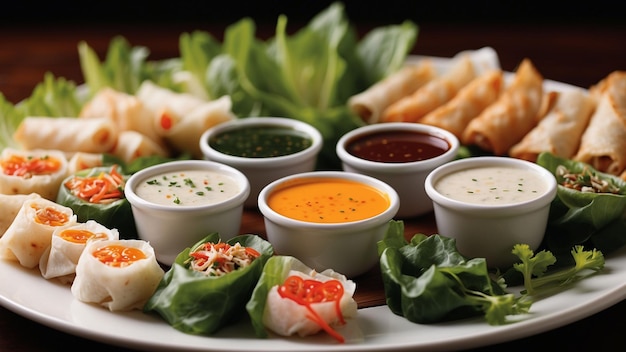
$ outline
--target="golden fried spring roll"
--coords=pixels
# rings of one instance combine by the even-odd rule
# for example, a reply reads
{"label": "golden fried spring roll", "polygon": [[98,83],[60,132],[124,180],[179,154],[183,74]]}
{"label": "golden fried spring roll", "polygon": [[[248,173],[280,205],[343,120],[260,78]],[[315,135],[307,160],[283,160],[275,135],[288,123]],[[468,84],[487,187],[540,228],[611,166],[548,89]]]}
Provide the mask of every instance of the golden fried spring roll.
{"label": "golden fried spring roll", "polygon": [[14,139],[24,150],[41,149],[53,149],[68,152],[91,152],[96,153],[107,152],[111,150],[115,144],[118,134],[118,130],[114,122],[106,118],[82,119],[71,117],[26,117],[20,124],[14,135]]}
{"label": "golden fried spring roll", "polygon": [[435,77],[437,73],[431,61],[426,59],[414,64],[410,64],[397,71],[364,91],[351,97],[348,101],[348,105],[350,109],[367,123],[372,124],[380,121],[381,114],[385,108],[402,98],[411,94],[426,83]]}
{"label": "golden fried spring roll", "polygon": [[524,59],[517,70],[511,84],[507,86],[498,100],[489,106],[475,118],[470,121],[462,136],[462,143],[468,145],[476,145],[485,150],[492,152],[496,155],[505,155],[511,147],[522,139],[538,122],[537,117],[542,101],[543,93],[543,78],[529,59]]}
{"label": "golden fried spring roll", "polygon": [[384,122],[400,121],[411,122],[419,122],[423,116],[452,99],[460,89],[476,77],[474,67],[469,55],[463,55],[454,59],[453,65],[446,73],[431,80],[410,95],[402,98],[389,106],[383,111],[381,120]]}
{"label": "golden fried spring roll", "polygon": [[107,87],[101,90],[89,101],[84,105],[80,112],[79,117],[84,118],[94,118],[107,117],[113,121],[120,131],[135,131],[144,135],[152,140],[159,145],[164,146],[161,136],[158,135],[153,124],[154,114],[150,109],[146,108],[140,99],[132,95],[112,89]]}
{"label": "golden fried spring roll", "polygon": [[595,100],[581,90],[572,90],[560,92],[548,92],[547,99],[551,101],[548,112],[532,130],[518,143],[511,148],[509,156],[534,162],[541,152],[549,152],[557,156],[569,159],[573,157],[578,148],[581,136],[588,124],[591,115],[595,107]]}
{"label": "golden fried spring roll", "polygon": [[76,223],[76,216],[70,208],[58,204],[52,201],[42,198],[33,198],[25,201],[22,205],[14,220],[5,233],[0,239],[0,258],[17,261],[23,266],[29,268],[34,268],[38,265],[42,255],[51,244],[51,237],[55,229],[70,226]]}
{"label": "golden fried spring roll", "polygon": [[596,109],[591,117],[588,126],[582,135],[579,149],[573,159],[587,163],[600,171],[616,175],[623,173],[626,168],[626,71],[614,71],[595,87],[591,89],[593,95],[600,97]]}
{"label": "golden fried spring roll", "polygon": [[501,93],[504,85],[503,73],[500,69],[489,71],[477,77],[460,90],[457,95],[448,102],[425,115],[419,122],[439,127],[447,130],[460,139],[464,130],[471,120],[476,117],[488,106],[495,102]]}
{"label": "golden fried spring roll", "polygon": [[55,200],[59,190],[60,185],[68,174],[67,160],[65,154],[56,150],[39,149],[28,151],[9,148],[5,148],[0,156],[0,193],[5,194],[25,194],[36,193],[45,199]]}

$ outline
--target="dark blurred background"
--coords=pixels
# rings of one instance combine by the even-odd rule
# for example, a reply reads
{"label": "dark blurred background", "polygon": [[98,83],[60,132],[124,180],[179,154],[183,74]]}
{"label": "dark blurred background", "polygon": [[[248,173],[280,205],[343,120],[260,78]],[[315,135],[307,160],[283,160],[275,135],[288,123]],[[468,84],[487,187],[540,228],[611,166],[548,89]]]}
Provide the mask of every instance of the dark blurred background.
{"label": "dark blurred background", "polygon": [[[303,23],[334,2],[323,0],[301,0],[255,1],[221,0],[121,1],[117,0],[85,1],[19,1],[13,0],[0,11],[0,26],[9,26],[17,24],[94,24],[98,23],[125,24],[160,23],[164,25],[186,23],[227,25],[246,16],[253,17],[257,22],[273,24],[281,13],[287,15],[291,23]],[[500,23],[519,22],[552,23],[557,22],[580,23],[605,23],[626,24],[625,1],[594,0],[579,2],[570,1],[502,0],[453,1],[448,0],[412,1],[389,0],[377,1],[364,1],[344,0],[344,5],[350,20],[373,25],[394,23],[409,19],[422,23]]]}

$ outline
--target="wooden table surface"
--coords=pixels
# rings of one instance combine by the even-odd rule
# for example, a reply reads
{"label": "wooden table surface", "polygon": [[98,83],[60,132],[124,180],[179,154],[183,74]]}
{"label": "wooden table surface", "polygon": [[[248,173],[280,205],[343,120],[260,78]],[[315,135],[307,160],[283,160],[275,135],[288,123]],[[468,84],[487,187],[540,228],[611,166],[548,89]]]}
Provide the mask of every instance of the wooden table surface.
{"label": "wooden table surface", "polygon": [[[450,57],[460,51],[490,46],[498,52],[502,68],[512,72],[524,57],[530,58],[545,78],[585,87],[596,83],[612,71],[626,69],[626,26],[617,24],[590,23],[582,24],[479,23],[449,24],[435,23],[420,23],[420,30],[413,54]],[[197,29],[206,30],[220,37],[225,27],[207,23],[87,25],[27,25],[15,24],[0,26],[0,92],[12,102],[16,102],[30,95],[34,86],[42,80],[46,71],[82,83],[82,75],[78,65],[77,43],[83,39],[100,54],[104,54],[112,37],[116,35],[124,35],[132,45],[143,45],[149,48],[154,59],[176,56],[178,52],[178,38],[181,33]],[[505,350],[512,351],[547,346],[557,346],[561,350],[612,350],[624,345],[623,332],[626,327],[626,301],[622,301],[605,310],[582,320],[532,336],[496,345],[486,346],[479,350],[488,351]],[[67,334],[24,318],[0,306],[0,351],[48,351],[62,347],[88,351],[111,346]],[[382,288],[379,273],[375,270],[358,279],[357,299],[361,306],[382,304]],[[416,232],[436,233],[432,213],[418,218],[405,220],[407,238]],[[257,211],[245,211],[241,232],[264,234],[263,222]]]}

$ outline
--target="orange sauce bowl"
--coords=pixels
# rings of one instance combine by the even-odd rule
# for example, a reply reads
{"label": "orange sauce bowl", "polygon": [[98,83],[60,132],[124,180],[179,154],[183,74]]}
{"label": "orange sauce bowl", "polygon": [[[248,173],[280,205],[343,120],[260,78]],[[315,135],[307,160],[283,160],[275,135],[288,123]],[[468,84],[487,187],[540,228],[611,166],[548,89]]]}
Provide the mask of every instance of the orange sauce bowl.
{"label": "orange sauce bowl", "polygon": [[338,171],[316,171],[291,175],[274,181],[261,190],[258,200],[259,209],[263,215],[268,240],[274,247],[277,254],[294,256],[313,269],[320,271],[332,269],[351,278],[364,273],[373,267],[378,261],[377,242],[383,238],[389,223],[397,213],[399,206],[399,198],[397,192],[388,184],[369,176]]}

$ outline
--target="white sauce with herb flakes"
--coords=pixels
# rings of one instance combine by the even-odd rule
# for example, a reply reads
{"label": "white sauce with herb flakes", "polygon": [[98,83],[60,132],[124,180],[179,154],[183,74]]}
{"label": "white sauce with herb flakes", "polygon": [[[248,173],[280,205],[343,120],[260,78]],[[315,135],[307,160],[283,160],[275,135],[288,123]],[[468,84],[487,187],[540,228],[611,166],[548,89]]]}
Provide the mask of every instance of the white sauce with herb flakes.
{"label": "white sauce with herb flakes", "polygon": [[546,184],[537,173],[527,169],[511,167],[477,167],[452,173],[439,179],[434,188],[443,195],[452,199],[473,204],[498,205],[518,203],[537,198],[546,192],[547,188]]}
{"label": "white sauce with herb flakes", "polygon": [[147,201],[158,204],[167,205],[194,206],[204,205],[221,202],[234,197],[240,192],[239,186],[235,179],[227,175],[217,172],[201,170],[190,170],[184,171],[170,172],[148,178],[142,182],[137,186],[136,193],[139,197]]}

